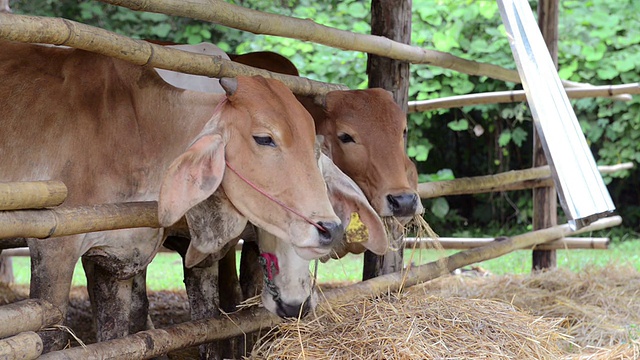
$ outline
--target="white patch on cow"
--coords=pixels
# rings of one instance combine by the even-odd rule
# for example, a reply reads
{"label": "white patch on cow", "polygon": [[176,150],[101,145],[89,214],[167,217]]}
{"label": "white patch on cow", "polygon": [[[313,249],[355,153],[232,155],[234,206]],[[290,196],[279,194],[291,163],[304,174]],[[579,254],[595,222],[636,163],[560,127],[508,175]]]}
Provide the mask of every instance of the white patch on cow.
{"label": "white patch on cow", "polygon": [[[200,75],[196,75],[155,68],[156,71],[164,81],[171,85],[181,89],[211,93],[226,93],[219,83],[219,79]],[[215,56],[229,61],[228,55],[216,46],[209,43],[201,43],[196,45],[168,45],[167,47],[189,52],[206,55]]]}
{"label": "white patch on cow", "polygon": [[[279,273],[273,277],[273,281],[279,290],[281,302],[290,306],[298,306],[308,301],[308,305],[311,309],[315,307],[317,303],[317,294],[313,291],[309,267],[310,261],[300,258],[296,252],[295,247],[258,228],[259,245],[261,253],[271,253],[275,255],[277,259],[279,268]],[[267,291],[265,286],[262,295],[262,299],[264,307],[273,313],[277,313],[278,306],[272,295]]]}

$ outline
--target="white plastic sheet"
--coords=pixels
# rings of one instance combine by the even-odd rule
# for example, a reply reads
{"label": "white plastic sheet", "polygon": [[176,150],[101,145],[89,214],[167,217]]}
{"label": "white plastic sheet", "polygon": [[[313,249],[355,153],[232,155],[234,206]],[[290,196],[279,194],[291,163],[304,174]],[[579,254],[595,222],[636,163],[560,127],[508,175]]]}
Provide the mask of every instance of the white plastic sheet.
{"label": "white plastic sheet", "polygon": [[497,0],[511,47],[534,120],[557,189],[560,202],[569,220],[569,224],[576,229],[583,227],[599,218],[607,216],[615,210],[614,205],[597,167],[575,114],[559,78],[555,67],[528,2],[524,0]]}

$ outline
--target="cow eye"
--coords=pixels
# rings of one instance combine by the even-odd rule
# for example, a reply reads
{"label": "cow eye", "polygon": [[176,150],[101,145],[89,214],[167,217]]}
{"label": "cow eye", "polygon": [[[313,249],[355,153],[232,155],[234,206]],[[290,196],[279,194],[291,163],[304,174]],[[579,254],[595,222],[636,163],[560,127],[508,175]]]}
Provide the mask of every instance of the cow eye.
{"label": "cow eye", "polygon": [[254,141],[259,145],[265,146],[276,147],[276,145],[271,136],[253,136]]}
{"label": "cow eye", "polygon": [[355,140],[349,134],[345,133],[342,133],[338,135],[339,140],[343,143],[351,143],[349,142],[355,143]]}

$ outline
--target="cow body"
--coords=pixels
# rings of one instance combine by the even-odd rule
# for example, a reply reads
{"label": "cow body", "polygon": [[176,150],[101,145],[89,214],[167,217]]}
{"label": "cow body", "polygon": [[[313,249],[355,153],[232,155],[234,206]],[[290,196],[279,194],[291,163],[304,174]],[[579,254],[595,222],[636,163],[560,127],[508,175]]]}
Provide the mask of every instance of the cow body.
{"label": "cow body", "polygon": [[[326,229],[340,229],[340,222],[330,206],[322,177],[317,167],[313,146],[315,140],[312,120],[282,83],[261,78],[243,78],[225,83],[226,94],[208,94],[178,89],[166,83],[151,69],[79,50],[0,42],[0,129],[0,181],[57,179],[64,181],[70,192],[63,206],[84,205],[130,201],[159,200],[159,221],[166,229],[133,229],[101,232],[47,240],[28,240],[32,256],[31,296],[49,300],[65,313],[73,268],[82,254],[114,282],[115,310],[105,317],[107,338],[127,333],[128,313],[121,317],[120,311],[131,307],[132,276],[140,273],[151,260],[167,234],[185,232],[184,226],[170,226],[186,215],[188,226],[208,213],[215,221],[213,229],[198,227],[200,241],[212,251],[221,249],[241,232],[248,220],[305,251],[316,253],[328,252],[332,234],[318,231],[315,226],[258,193],[236,174],[226,170],[231,164],[248,179]],[[203,206],[213,194],[226,212],[218,214]],[[100,281],[94,281],[95,291],[105,290]]]}

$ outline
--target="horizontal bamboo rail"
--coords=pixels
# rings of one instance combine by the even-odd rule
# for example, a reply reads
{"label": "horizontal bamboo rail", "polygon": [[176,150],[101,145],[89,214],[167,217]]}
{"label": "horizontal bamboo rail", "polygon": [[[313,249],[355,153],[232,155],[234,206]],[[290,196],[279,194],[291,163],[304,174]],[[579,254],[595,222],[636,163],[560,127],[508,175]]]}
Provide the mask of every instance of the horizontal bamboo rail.
{"label": "horizontal bamboo rail", "polygon": [[[421,238],[423,239],[409,238],[405,238],[404,243],[405,249],[420,248],[432,249],[461,250],[475,248],[490,244],[496,241],[502,241],[502,237],[494,238],[466,238],[438,237],[437,239]],[[575,249],[598,249],[602,250],[607,249],[610,242],[610,238],[602,237],[597,238],[591,237],[566,237],[536,246],[534,250],[552,250]],[[533,250],[524,248],[520,250]]]}
{"label": "horizontal bamboo rail", "polygon": [[6,305],[0,306],[0,338],[11,336],[24,332],[31,331],[38,331],[45,327],[56,324],[62,321],[62,314],[58,308],[44,300],[36,299],[28,299]]}
{"label": "horizontal bamboo rail", "polygon": [[24,332],[14,336],[0,340],[0,359],[7,360],[28,360],[37,359],[41,354],[43,350],[43,341],[37,333],[29,331],[30,332]]}
{"label": "horizontal bamboo rail", "polygon": [[32,182],[0,182],[0,210],[33,209],[38,209],[47,207],[58,206],[67,198],[67,189],[63,182],[57,181],[34,181]]}
{"label": "horizontal bamboo rail", "polygon": [[0,238],[44,238],[64,236],[99,231],[143,227],[160,227],[157,218],[157,202],[132,202],[131,203],[109,204],[90,206],[83,206],[71,208],[59,208],[48,210],[30,210],[0,211]]}
{"label": "horizontal bamboo rail", "polygon": [[148,65],[159,68],[212,77],[235,77],[239,75],[258,75],[279,80],[291,89],[295,93],[299,95],[308,95],[325,94],[330,91],[349,89],[345,86],[320,82],[301,77],[273,73],[262,69],[258,69],[214,56],[196,54],[126,37],[103,29],[60,18],[29,16],[0,13],[0,39],[22,42],[62,45],[85,50],[127,61],[139,65]]}
{"label": "horizontal bamboo rail", "polygon": [[[482,246],[502,238],[464,238],[438,237],[437,240],[428,239],[405,238],[403,245],[407,249],[412,249],[413,247],[430,249],[441,248],[447,250],[451,249],[456,250],[468,249]],[[561,239],[537,246],[535,250],[568,249],[608,249],[610,238],[604,238],[584,237],[574,238],[570,237]],[[7,249],[2,251],[2,255],[13,257],[26,257],[30,256],[30,250],[26,247]],[[235,251],[241,251],[243,242],[241,239],[235,246]],[[175,252],[161,246],[160,252]],[[522,249],[526,251],[532,249]]]}
{"label": "horizontal bamboo rail", "polygon": [[[172,326],[168,328],[143,331],[126,337],[109,341],[44,354],[40,359],[44,360],[107,359],[146,359],[161,355],[170,351],[245,334],[274,326],[283,321],[263,308],[252,307],[248,309],[229,314],[224,318],[192,321]],[[433,279],[451,272],[456,269],[482,261],[498,257],[520,248],[526,248],[571,235],[619,225],[622,221],[619,216],[601,219],[578,231],[573,231],[568,224],[561,225],[516,236],[481,247],[460,252],[443,259],[400,272],[384,275],[362,282],[324,292],[324,301],[335,302],[342,302],[364,297],[378,296]]]}
{"label": "horizontal bamboo rail", "polygon": [[[518,190],[549,185],[553,183],[550,178],[551,174],[549,166],[543,166],[529,169],[517,170],[491,175],[462,178],[452,180],[422,183],[418,184],[418,192],[421,198],[425,199],[445,196],[482,193],[511,190]],[[630,162],[621,164],[606,166],[598,166],[598,170],[602,173],[611,173],[623,170],[633,169],[634,164]]]}
{"label": "horizontal bamboo rail", "polygon": [[[408,104],[408,113],[420,112],[438,109],[456,108],[459,107],[485,104],[508,103],[527,101],[524,89],[523,90],[508,91],[492,92],[454,96],[428,100],[416,101],[410,101]],[[565,88],[567,96],[572,99],[577,99],[593,97],[612,97],[623,94],[640,94],[640,83],[633,84],[613,85],[576,88]],[[627,100],[631,100],[630,96]]]}
{"label": "horizontal bamboo rail", "polygon": [[4,239],[0,238],[0,249],[4,254],[5,249],[10,249],[23,248],[27,246],[27,239],[25,238],[10,238]]}

